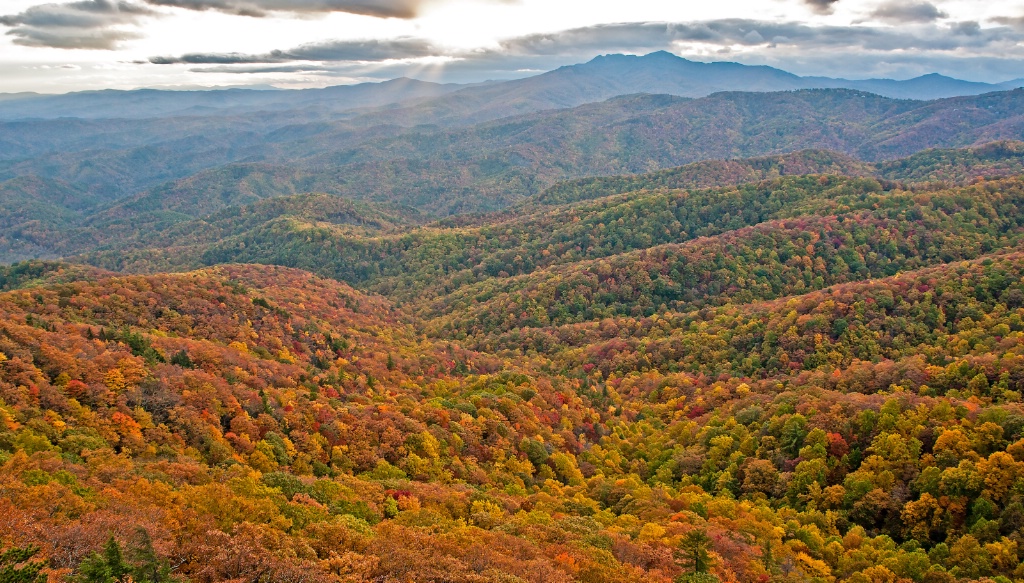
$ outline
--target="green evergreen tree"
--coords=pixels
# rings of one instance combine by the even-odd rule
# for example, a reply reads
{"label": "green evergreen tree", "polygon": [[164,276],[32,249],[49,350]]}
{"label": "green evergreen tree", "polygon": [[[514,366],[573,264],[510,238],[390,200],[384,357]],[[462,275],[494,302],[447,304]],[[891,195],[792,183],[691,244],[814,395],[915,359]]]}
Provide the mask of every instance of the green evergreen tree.
{"label": "green evergreen tree", "polygon": [[0,583],[42,583],[46,582],[46,576],[40,572],[46,565],[45,561],[39,560],[31,560],[38,552],[38,547],[32,546],[25,547],[14,547],[6,550],[0,554]]}
{"label": "green evergreen tree", "polygon": [[119,544],[112,535],[105,544],[103,556],[106,563],[114,580],[119,581],[127,574],[131,573],[131,567],[125,562],[122,550]]}
{"label": "green evergreen tree", "polygon": [[127,575],[132,574],[132,567],[126,563],[120,546],[112,534],[104,546],[102,554],[94,552],[87,556],[79,565],[76,580],[80,583],[113,583],[121,580]]}
{"label": "green evergreen tree", "polygon": [[153,547],[151,538],[147,530],[141,527],[136,530],[136,539],[131,552],[131,558],[134,565],[133,572],[137,583],[162,583],[169,580],[169,569],[165,561],[160,560]]}
{"label": "green evergreen tree", "polygon": [[191,360],[187,351],[183,349],[173,355],[170,360],[170,364],[177,365],[183,368],[190,369],[194,368],[194,364]]}
{"label": "green evergreen tree", "polygon": [[678,552],[680,566],[692,574],[701,574],[709,572],[711,565],[711,559],[709,551],[711,540],[703,530],[695,529],[685,535],[679,545]]}
{"label": "green evergreen tree", "polygon": [[79,565],[75,579],[79,583],[113,583],[113,578],[104,558],[100,554],[93,552],[86,557]]}

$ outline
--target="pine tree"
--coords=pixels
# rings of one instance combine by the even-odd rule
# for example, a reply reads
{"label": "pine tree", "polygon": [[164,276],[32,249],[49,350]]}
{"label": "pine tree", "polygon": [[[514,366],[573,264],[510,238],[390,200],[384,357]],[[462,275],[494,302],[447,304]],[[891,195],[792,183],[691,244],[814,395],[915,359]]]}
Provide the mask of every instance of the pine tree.
{"label": "pine tree", "polygon": [[169,579],[168,567],[165,562],[160,560],[153,547],[150,535],[144,528],[138,527],[136,533],[136,540],[131,553],[132,560],[135,566],[133,570],[137,583],[163,583]]}
{"label": "pine tree", "polygon": [[79,583],[113,583],[113,578],[103,556],[94,552],[89,555],[79,564],[75,580]]}
{"label": "pine tree", "polygon": [[194,368],[194,364],[191,360],[187,351],[183,349],[171,356],[170,364],[177,365],[183,368],[190,369]]}
{"label": "pine tree", "polygon": [[125,562],[121,548],[112,534],[104,546],[102,554],[93,552],[80,563],[76,580],[80,583],[114,583],[123,579],[132,573],[131,566]]}
{"label": "pine tree", "polygon": [[719,579],[710,573],[711,561],[709,550],[712,541],[703,530],[695,529],[685,535],[679,545],[677,555],[679,565],[688,572],[675,580],[680,583],[713,583]]}
{"label": "pine tree", "polygon": [[0,554],[0,583],[45,583],[46,575],[40,572],[45,566],[45,561],[31,559],[39,551],[38,547],[30,546],[26,547],[14,547],[6,550]]}
{"label": "pine tree", "polygon": [[119,581],[127,574],[131,573],[131,567],[124,560],[123,554],[120,545],[113,536],[110,536],[104,548],[103,556],[112,576],[115,581]]}

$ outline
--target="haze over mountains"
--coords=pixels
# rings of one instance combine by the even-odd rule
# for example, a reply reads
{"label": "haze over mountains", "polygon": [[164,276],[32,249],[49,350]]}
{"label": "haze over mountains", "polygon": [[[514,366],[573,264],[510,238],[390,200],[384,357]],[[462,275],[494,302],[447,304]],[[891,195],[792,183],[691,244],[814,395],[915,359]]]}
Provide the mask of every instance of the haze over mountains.
{"label": "haze over mountains", "polygon": [[176,91],[145,89],[130,91],[107,90],[53,95],[23,94],[10,95],[0,102],[0,119],[49,119],[69,117],[86,119],[145,118],[180,116],[219,116],[230,110],[233,114],[284,110],[309,109],[309,115],[336,113],[361,107],[374,107],[410,99],[435,97],[465,88],[456,84],[440,84],[403,78],[384,82],[335,86],[321,89],[291,90],[259,89],[184,90]]}
{"label": "haze over mountains", "polygon": [[[1024,92],[930,76],[903,82],[877,81],[854,82],[801,78],[776,69],[727,63],[695,63],[661,51],[641,57],[614,54],[526,79],[464,87],[401,79],[385,83],[300,91],[104,92],[21,98],[0,104],[0,170],[0,190],[4,198],[0,227],[3,260],[66,256],[110,245],[128,233],[157,232],[228,209],[270,198],[316,192],[384,205],[408,220],[422,222],[455,214],[503,210],[566,179],[653,171],[705,160],[739,159],[811,149],[828,150],[866,162],[903,158],[928,148],[957,148],[1024,137]],[[868,92],[935,97],[961,92],[968,95],[930,100],[898,99]],[[843,85],[857,88],[817,88]]]}
{"label": "haze over mountains", "polygon": [[[744,91],[763,92],[818,88],[842,88],[862,90],[893,98],[927,100],[1013,89],[1024,86],[1024,78],[998,83],[970,82],[935,74],[904,80],[880,79],[852,80],[823,77],[802,77],[768,66],[749,66],[731,62],[695,62],[661,51],[642,56],[614,54],[598,57],[587,63],[563,67],[540,75],[509,81],[470,85],[442,84],[405,79],[376,83],[301,90],[260,90],[238,89],[202,91],[165,91],[146,89],[131,91],[93,91],[61,95],[7,94],[0,97],[0,119],[49,119],[67,117],[90,119],[137,118],[196,115],[222,115],[226,109],[234,113],[260,111],[305,110],[309,113],[336,114],[347,110],[385,105],[408,100],[434,100],[432,115],[451,122],[451,114],[472,111],[471,121],[551,108],[569,107],[631,93],[655,93],[697,98],[723,91]],[[436,109],[446,107],[435,98],[455,92],[451,113],[439,115]]]}

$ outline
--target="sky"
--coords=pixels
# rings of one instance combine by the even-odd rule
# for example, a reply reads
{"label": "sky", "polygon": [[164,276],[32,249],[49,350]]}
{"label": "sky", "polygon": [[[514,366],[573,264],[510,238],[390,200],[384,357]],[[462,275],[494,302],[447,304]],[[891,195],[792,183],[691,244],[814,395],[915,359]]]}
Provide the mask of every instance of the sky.
{"label": "sky", "polygon": [[1024,0],[525,0],[83,0],[49,2],[41,0],[0,0],[0,94],[30,91],[45,93],[146,87],[175,89],[240,86],[290,88],[318,87],[382,80],[405,76],[432,81],[466,83],[522,77],[612,53],[643,54],[663,49],[688,59],[774,66],[797,74],[849,78],[908,78],[932,72],[974,81],[998,82],[1024,77]]}

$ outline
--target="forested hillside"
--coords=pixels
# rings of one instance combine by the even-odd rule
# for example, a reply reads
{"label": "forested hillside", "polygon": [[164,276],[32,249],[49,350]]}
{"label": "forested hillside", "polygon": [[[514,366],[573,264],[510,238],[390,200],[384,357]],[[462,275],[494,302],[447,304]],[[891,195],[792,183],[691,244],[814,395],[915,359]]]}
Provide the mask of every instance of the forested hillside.
{"label": "forested hillside", "polygon": [[[772,159],[784,155],[782,174],[830,173],[962,181],[993,158],[993,153],[965,154],[965,159],[936,161],[948,175],[929,175],[922,165],[917,175],[887,164],[930,148],[974,150],[988,142],[1024,139],[1022,89],[931,101],[896,100],[845,88],[765,93],[717,93],[697,100],[668,95],[630,95],[564,109],[549,109],[461,125],[446,125],[430,118],[428,105],[407,105],[426,108],[425,117],[404,124],[398,111],[354,111],[332,117],[300,109],[208,118],[203,116],[113,120],[57,119],[0,123],[0,189],[18,192],[24,203],[0,210],[0,260],[63,257],[103,247],[104,227],[114,222],[167,225],[270,198],[317,192],[388,206],[413,207],[429,218],[505,210],[569,179],[658,171],[703,161],[707,164],[651,177],[652,182],[675,188],[736,184],[773,176]],[[707,161],[772,157],[751,164]],[[802,150],[830,150],[833,154],[790,154]],[[46,187],[22,189],[26,181]]]}
{"label": "forested hillside", "polygon": [[[687,61],[663,52],[640,57],[613,55],[523,79],[458,86],[410,80],[292,91],[128,91],[0,98],[0,583],[1024,583],[1024,90],[929,75],[906,81],[808,78],[769,67]],[[289,69],[293,57],[277,52],[153,58],[145,66],[217,64]],[[968,37],[969,25],[948,21],[938,30]],[[80,2],[62,7],[82,11],[128,8]]]}
{"label": "forested hillside", "polygon": [[[11,204],[5,208],[7,260],[31,256],[51,258],[114,248],[118,264],[138,260],[139,250],[155,247],[174,250],[167,259],[147,259],[136,267],[146,269],[197,267],[213,259],[200,257],[208,246],[229,247],[228,241],[256,240],[257,247],[305,224],[359,225],[372,229],[398,225],[406,227],[430,222],[432,215],[421,208],[387,203],[356,203],[338,194],[343,191],[329,176],[304,175],[283,167],[266,167],[254,174],[245,166],[232,166],[201,174],[86,217],[92,198],[60,182],[17,179],[3,185],[12,195]],[[537,215],[524,229],[528,231],[562,213],[546,217],[550,205],[609,196],[618,193],[722,187],[808,174],[868,177],[890,182],[941,182],[948,185],[964,184],[975,179],[1014,175],[1024,170],[1024,150],[1019,142],[994,142],[973,148],[928,150],[908,157],[880,163],[865,163],[836,152],[813,150],[760,158],[702,162],[648,174],[584,179],[559,183],[533,197],[522,200],[507,216]],[[486,215],[479,220],[462,214],[435,224],[440,227],[507,223],[501,215]],[[382,271],[394,268],[395,263],[370,252]],[[250,260],[262,261],[258,249],[246,252]],[[351,228],[338,235],[337,230],[329,237],[349,239]],[[232,255],[229,251],[211,251],[218,260]],[[294,193],[305,190],[321,193],[315,196]],[[369,259],[349,256],[349,260],[364,263]],[[755,191],[748,191],[745,199],[757,198]],[[332,269],[326,263],[318,263],[318,269]],[[64,199],[67,206],[55,206]],[[345,281],[357,281],[345,274]]]}
{"label": "forested hillside", "polygon": [[[1005,178],[975,185],[911,184],[825,175],[784,176],[725,188],[643,190],[559,207],[527,206],[507,214],[440,223],[382,234],[329,223],[331,219],[297,212],[261,213],[264,203],[238,214],[250,218],[243,223],[227,217],[197,222],[177,235],[153,239],[130,250],[90,254],[84,260],[109,269],[153,272],[229,262],[275,263],[310,270],[404,302],[415,301],[422,316],[457,313],[481,326],[490,318],[524,313],[529,321],[542,312],[565,318],[582,310],[594,318],[609,310],[654,309],[686,298],[714,298],[729,285],[713,292],[694,289],[696,272],[720,283],[741,275],[727,265],[706,271],[720,253],[752,253],[759,248],[783,249],[808,228],[836,233],[819,286],[869,274],[889,275],[900,269],[977,255],[1015,242],[1019,234],[1020,178]],[[636,262],[657,264],[644,267],[651,289],[627,288],[635,296],[614,298],[597,289],[596,273],[604,269],[620,274]],[[762,293],[785,293],[785,288],[774,281],[748,282]],[[852,259],[851,253],[863,255],[866,248],[880,257]],[[544,306],[533,303],[534,292],[544,298]],[[584,279],[591,290],[578,298]],[[538,291],[554,285],[561,291],[551,293]],[[515,308],[502,302],[504,297],[516,302]],[[476,314],[494,310],[481,321]],[[214,235],[204,241],[194,233]]]}
{"label": "forested hillside", "polygon": [[[503,208],[560,180],[584,176],[640,172],[677,166],[700,160],[741,158],[813,148],[835,150],[870,162],[904,157],[930,147],[964,147],[995,140],[1022,138],[1020,104],[1024,92],[1015,91],[929,102],[895,100],[850,90],[815,90],[777,93],[721,93],[695,100],[662,95],[634,95],[562,110],[549,110],[456,128],[421,126],[400,130],[392,126],[350,127],[346,124],[309,124],[285,129],[270,136],[270,144],[246,146],[247,156],[295,167],[303,171],[292,178],[299,185],[311,183],[331,184],[331,191],[353,198],[407,204],[441,215]],[[236,177],[213,172],[187,189],[211,188],[230,192]],[[279,171],[256,164],[235,167],[234,176],[252,174],[255,180],[281,180]],[[161,192],[140,194],[160,205]],[[347,122],[374,124],[394,119],[389,112],[387,119]],[[122,152],[111,152],[110,164],[119,164]]]}
{"label": "forested hillside", "polygon": [[703,188],[748,183],[786,175],[827,174],[872,177],[898,181],[963,183],[973,179],[1015,175],[1024,172],[1024,143],[1017,141],[998,141],[970,148],[952,149],[928,149],[907,157],[871,164],[831,151],[811,150],[743,160],[711,160],[645,174],[587,178],[561,182],[538,194],[533,200],[542,204],[559,204],[641,190]]}
{"label": "forested hillside", "polygon": [[[65,243],[97,250],[69,262],[25,262],[0,269],[0,540],[56,579],[86,583],[245,580],[263,582],[725,582],[822,581],[939,583],[1024,580],[1024,184],[1019,143],[1002,142],[969,149],[924,151],[899,160],[872,163],[824,150],[699,164],[646,174],[566,182],[497,214],[452,217],[435,223],[415,208],[355,202],[332,193],[262,196],[267,183],[238,175],[251,197],[197,198],[151,208],[140,222],[121,220],[131,206],[113,206],[93,230],[64,230]],[[90,204],[85,194],[68,190],[65,205]],[[23,181],[19,197],[54,184]]]}

